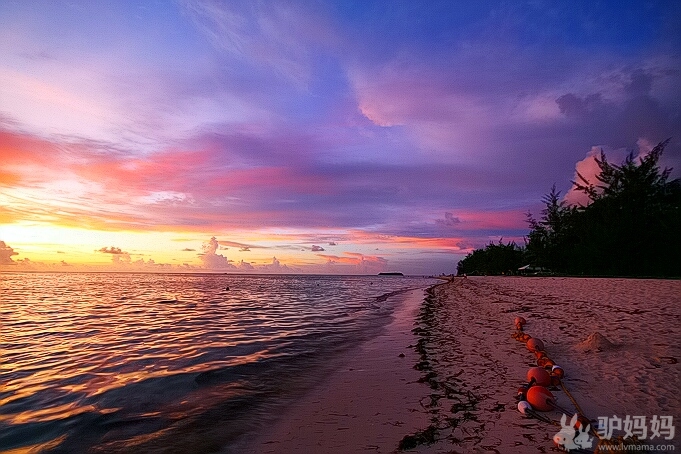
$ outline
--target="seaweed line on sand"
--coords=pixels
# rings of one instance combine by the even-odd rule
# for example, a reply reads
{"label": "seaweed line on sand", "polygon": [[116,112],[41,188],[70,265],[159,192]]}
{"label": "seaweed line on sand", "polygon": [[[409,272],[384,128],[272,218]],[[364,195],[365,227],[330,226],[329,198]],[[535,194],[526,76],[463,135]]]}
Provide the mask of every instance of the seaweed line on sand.
{"label": "seaweed line on sand", "polygon": [[480,432],[480,428],[465,423],[477,420],[476,415],[477,405],[480,398],[467,390],[464,382],[460,378],[461,372],[450,373],[456,368],[449,367],[452,361],[438,354],[443,348],[450,352],[457,352],[458,341],[453,336],[449,335],[451,328],[444,327],[438,313],[444,301],[436,293],[437,288],[452,283],[442,283],[429,288],[417,317],[416,327],[411,331],[419,337],[414,347],[419,356],[419,361],[413,368],[424,373],[418,381],[429,385],[431,393],[421,401],[421,405],[430,415],[431,424],[426,428],[405,436],[399,443],[398,450],[402,451],[415,448],[419,445],[430,444],[445,440],[456,443],[466,440],[471,441],[477,438],[476,434]]}

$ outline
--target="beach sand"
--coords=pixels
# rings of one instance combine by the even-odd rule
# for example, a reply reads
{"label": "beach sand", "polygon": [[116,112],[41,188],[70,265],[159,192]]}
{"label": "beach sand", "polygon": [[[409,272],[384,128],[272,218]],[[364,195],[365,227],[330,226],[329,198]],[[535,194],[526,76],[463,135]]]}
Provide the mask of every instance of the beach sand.
{"label": "beach sand", "polygon": [[398,306],[389,325],[376,337],[364,343],[344,358],[336,372],[302,399],[291,406],[272,427],[240,449],[241,452],[265,453],[324,453],[393,452],[404,435],[429,425],[429,420],[420,403],[427,387],[418,381],[422,374],[414,369],[413,365],[418,362],[418,355],[413,348],[417,338],[411,331],[425,295],[423,290],[414,290],[396,297]]}
{"label": "beach sand", "polygon": [[[525,382],[527,370],[536,365],[535,357],[522,343],[512,339],[514,317],[523,316],[527,321],[525,332],[543,341],[550,357],[565,370],[565,386],[589,418],[642,415],[647,417],[648,426],[653,416],[672,416],[677,423],[681,408],[679,399],[681,350],[679,346],[681,285],[679,281],[654,280],[493,277],[461,278],[435,288],[420,314],[421,338],[430,372],[436,374],[430,382],[434,386],[432,412],[440,429],[436,452],[507,453],[546,452],[555,449],[552,439],[559,429],[544,422],[522,417],[516,408],[515,395],[519,386]],[[558,387],[552,390],[559,405],[571,411],[576,407]],[[598,332],[613,345],[602,345],[592,340]],[[656,439],[650,443],[679,444],[681,433],[671,441]],[[559,420],[562,413],[555,411],[546,414],[554,420]]]}
{"label": "beach sand", "polygon": [[[526,380],[527,369],[536,365],[534,355],[520,342],[512,339],[514,317],[526,317],[525,332],[544,341],[548,355],[565,370],[564,384],[589,418],[645,416],[649,432],[652,416],[672,416],[676,427],[681,416],[680,385],[681,281],[666,280],[488,277],[456,278],[431,289],[429,297],[419,307],[412,296],[395,315],[395,319],[381,335],[361,346],[327,381],[296,404],[249,447],[248,452],[276,453],[293,452],[376,452],[383,453],[396,452],[401,439],[416,434],[426,434],[404,452],[433,453],[508,453],[559,452],[551,440],[560,428],[522,415],[516,410],[516,391]],[[560,388],[551,388],[560,406],[574,412],[574,405]],[[679,449],[681,433],[670,440],[657,438],[649,444],[672,444]],[[557,422],[562,413],[555,410],[545,414]],[[597,332],[607,340],[594,340]]]}

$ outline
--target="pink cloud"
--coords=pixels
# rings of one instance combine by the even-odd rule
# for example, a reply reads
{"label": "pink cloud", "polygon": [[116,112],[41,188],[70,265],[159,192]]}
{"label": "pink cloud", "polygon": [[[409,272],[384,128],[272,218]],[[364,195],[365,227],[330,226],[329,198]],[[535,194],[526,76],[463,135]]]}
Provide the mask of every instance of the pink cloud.
{"label": "pink cloud", "polygon": [[12,261],[12,256],[19,255],[14,250],[3,241],[0,240],[0,265],[13,265],[17,262]]}
{"label": "pink cloud", "polygon": [[[476,94],[459,90],[446,78],[451,76],[444,71],[431,67],[416,65],[412,62],[396,61],[387,64],[381,68],[357,68],[349,73],[357,95],[359,111],[376,125],[385,127],[402,126],[407,130],[421,152],[437,152],[440,157],[455,157],[457,161],[478,159],[485,150],[482,137],[489,135],[489,129],[498,116],[504,117],[499,111],[502,107]],[[469,154],[475,148],[477,156]]]}
{"label": "pink cloud", "polygon": [[[585,180],[597,187],[602,183],[595,177],[601,172],[595,158],[599,159],[603,150],[609,163],[617,165],[622,163],[629,152],[625,149],[614,149],[604,146],[592,146],[583,159],[576,162],[574,175],[572,181],[585,184],[579,176],[580,174]],[[564,201],[571,205],[579,205],[586,206],[590,201],[586,194],[572,186],[568,192],[564,195]],[[640,138],[637,142],[638,148],[635,159],[639,160],[646,156],[654,147],[655,145],[645,138]],[[672,160],[663,154],[662,167],[674,167]]]}
{"label": "pink cloud", "polygon": [[313,175],[307,175],[287,167],[252,167],[254,168],[231,169],[218,176],[212,178],[209,182],[206,189],[212,192],[228,193],[235,190],[245,191],[252,190],[270,190],[274,187],[297,193],[312,194],[328,194],[331,190],[330,181]]}
{"label": "pink cloud", "polygon": [[274,274],[283,273],[297,273],[302,271],[301,269],[281,263],[276,257],[273,257],[271,263],[265,265],[261,265],[257,268],[259,272],[260,271],[267,273],[276,273]]}
{"label": "pink cloud", "polygon": [[211,270],[222,269],[231,269],[235,268],[224,255],[216,253],[219,247],[219,243],[215,237],[212,237],[208,242],[203,245],[203,252],[200,257],[204,267]]}
{"label": "pink cloud", "polygon": [[362,274],[374,274],[386,270],[388,265],[388,260],[381,256],[367,255],[361,253],[345,252],[343,256],[323,254],[318,254],[319,257],[326,259],[327,263],[327,267],[337,265],[351,265],[354,272]]}
{"label": "pink cloud", "polygon": [[[587,152],[586,157],[575,164],[575,173],[573,179],[573,181],[583,184],[584,182],[580,179],[579,174],[589,182],[595,185],[599,184],[596,175],[601,172],[595,159],[595,158],[600,156],[602,148],[600,147],[594,146]],[[579,205],[586,206],[589,202],[588,196],[584,193],[578,190],[573,186],[565,195],[564,200],[571,205]]]}

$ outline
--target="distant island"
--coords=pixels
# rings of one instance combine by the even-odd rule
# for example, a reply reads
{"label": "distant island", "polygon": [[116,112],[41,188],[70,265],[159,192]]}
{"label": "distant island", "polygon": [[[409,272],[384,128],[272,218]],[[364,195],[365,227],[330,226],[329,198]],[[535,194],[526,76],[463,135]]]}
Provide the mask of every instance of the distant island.
{"label": "distant island", "polygon": [[399,272],[379,272],[378,275],[381,276],[403,276],[403,273]]}

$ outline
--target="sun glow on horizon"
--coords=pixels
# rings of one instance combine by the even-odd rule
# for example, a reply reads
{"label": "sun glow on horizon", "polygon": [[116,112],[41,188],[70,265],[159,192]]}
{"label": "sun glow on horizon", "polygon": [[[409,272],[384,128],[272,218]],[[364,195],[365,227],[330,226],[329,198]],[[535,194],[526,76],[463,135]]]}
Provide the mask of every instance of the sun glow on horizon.
{"label": "sun glow on horizon", "polygon": [[436,247],[453,252],[461,251],[453,242],[369,234],[365,232],[336,230],[314,234],[294,229],[278,231],[267,230],[263,232],[222,232],[209,239],[195,232],[101,231],[27,222],[0,226],[0,237],[5,238],[6,246],[12,249],[11,262],[3,263],[3,270],[8,271],[21,269],[74,271],[97,270],[131,271],[135,270],[154,271],[188,271],[307,272],[341,274],[357,272],[371,273],[387,269],[390,259],[418,252],[424,247]]}

